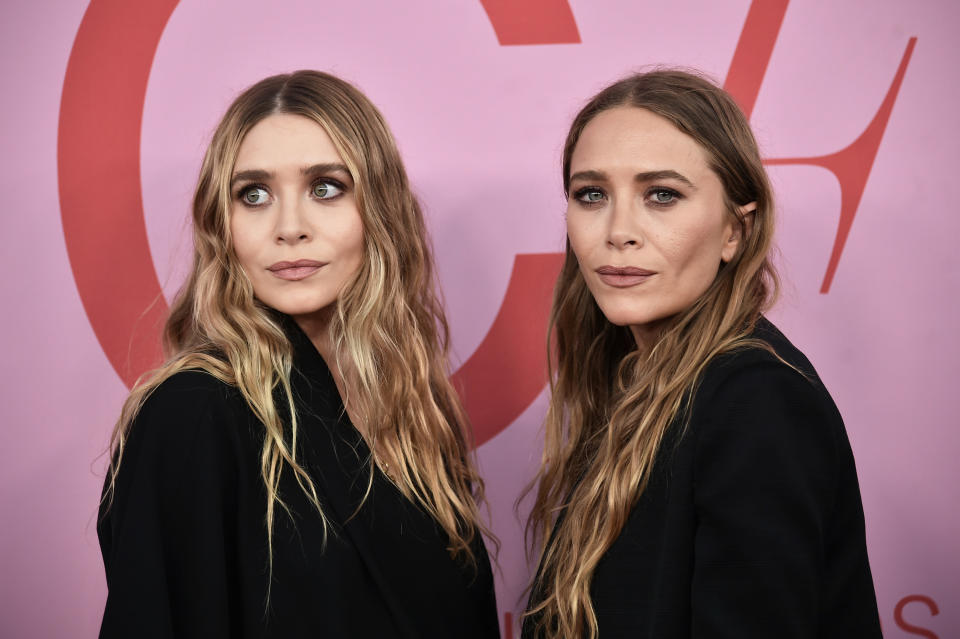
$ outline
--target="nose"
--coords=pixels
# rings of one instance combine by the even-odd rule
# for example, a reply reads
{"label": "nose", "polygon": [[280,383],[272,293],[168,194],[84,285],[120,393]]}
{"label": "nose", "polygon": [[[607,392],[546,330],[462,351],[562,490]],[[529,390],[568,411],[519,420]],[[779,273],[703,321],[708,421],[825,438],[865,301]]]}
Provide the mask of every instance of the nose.
{"label": "nose", "polygon": [[295,197],[287,197],[279,201],[277,207],[277,215],[275,223],[275,241],[279,244],[296,244],[301,242],[308,241],[312,238],[312,233],[310,228],[305,205],[301,198]]}
{"label": "nose", "polygon": [[643,245],[641,231],[639,226],[638,213],[632,209],[631,198],[616,198],[612,204],[608,220],[607,244],[614,249],[621,250],[629,248],[637,248]]}

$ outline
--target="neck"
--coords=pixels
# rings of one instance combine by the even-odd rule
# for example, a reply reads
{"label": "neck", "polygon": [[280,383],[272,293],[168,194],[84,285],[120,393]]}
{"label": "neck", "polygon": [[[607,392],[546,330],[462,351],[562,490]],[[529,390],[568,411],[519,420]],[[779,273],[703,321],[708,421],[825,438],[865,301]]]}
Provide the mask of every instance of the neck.
{"label": "neck", "polygon": [[[365,418],[358,411],[351,394],[352,387],[347,374],[351,365],[349,360],[341,361],[336,357],[335,348],[330,336],[329,328],[333,315],[332,306],[310,314],[293,316],[294,320],[310,340],[323,359],[331,373],[337,389],[349,418],[354,426],[364,437],[368,437]],[[341,369],[342,364],[347,370]]]}
{"label": "neck", "polygon": [[301,315],[291,316],[295,322],[310,340],[336,377],[340,372],[334,370],[336,366],[336,358],[334,354],[334,347],[329,332],[329,328],[333,312],[332,308],[328,307],[313,313]]}
{"label": "neck", "polygon": [[639,325],[630,325],[629,327],[637,345],[639,351],[646,352],[650,350],[659,338],[665,324],[661,321]]}

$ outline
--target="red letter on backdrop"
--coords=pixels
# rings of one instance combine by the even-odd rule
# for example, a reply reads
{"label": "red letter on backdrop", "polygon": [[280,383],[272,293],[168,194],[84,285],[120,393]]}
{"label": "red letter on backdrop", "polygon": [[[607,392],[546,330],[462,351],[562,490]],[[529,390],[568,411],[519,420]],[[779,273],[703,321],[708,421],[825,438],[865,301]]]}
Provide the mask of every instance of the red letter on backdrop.
{"label": "red letter on backdrop", "polygon": [[[123,381],[130,387],[141,373],[160,362],[160,330],[167,308],[151,259],[143,216],[139,169],[141,117],[150,68],[161,34],[178,1],[170,0],[141,4],[113,0],[92,0],[78,31],[65,76],[58,134],[58,172],[63,226],[71,266],[84,307],[103,350]],[[550,303],[549,294],[563,254],[517,256],[508,290],[488,336],[454,376],[476,430],[476,444],[481,444],[511,423],[537,396],[544,386],[545,332]],[[828,291],[916,40],[912,37],[885,100],[864,133],[846,149],[821,157],[766,160],[770,164],[814,164],[831,170],[839,179],[842,193],[840,223],[821,292]],[[789,0],[753,0],[727,76],[726,88],[735,96],[749,116],[757,98]],[[502,45],[580,43],[576,22],[566,0],[530,0],[520,4],[504,0],[480,0]],[[107,175],[114,187],[111,199],[100,199],[98,188]]]}
{"label": "red letter on backdrop", "polygon": [[516,256],[508,288],[492,327],[476,350],[453,376],[452,381],[459,392],[473,426],[475,444],[479,446],[508,426],[530,405],[546,385],[546,337],[552,298],[552,286],[558,275],[565,255],[559,253],[544,254],[521,254]]}
{"label": "red letter on backdrop", "polygon": [[784,164],[802,164],[819,166],[829,170],[836,176],[841,188],[841,210],[833,248],[821,288],[821,293],[828,293],[847,239],[851,229],[874,162],[916,42],[916,36],[909,40],[897,71],[886,96],[872,120],[860,136],[844,149],[828,155],[804,158],[769,159],[764,162],[769,165]]}
{"label": "red letter on backdrop", "polygon": [[755,0],[751,5],[727,75],[724,87],[737,101],[747,118],[750,118],[784,18],[789,0],[770,0],[762,2]]}
{"label": "red letter on backdrop", "polygon": [[[62,95],[58,135],[58,169],[61,215],[67,249],[78,291],[94,332],[114,369],[129,388],[144,371],[161,363],[160,330],[168,311],[151,257],[143,213],[140,178],[140,131],[148,76],[160,36],[177,2],[173,0],[140,3],[123,0],[93,0],[84,15],[68,62]],[[103,184],[110,184],[109,196],[105,198]]]}
{"label": "red letter on backdrop", "polygon": [[903,609],[908,603],[917,602],[925,604],[929,608],[931,615],[935,616],[939,614],[939,610],[935,602],[929,597],[922,595],[911,595],[902,599],[896,606],[894,612],[895,623],[903,630],[915,635],[924,637],[927,639],[939,639],[937,635],[928,629],[920,628],[909,623],[903,619]]}
{"label": "red letter on backdrop", "polygon": [[573,14],[566,0],[526,0],[519,2],[512,0],[480,0],[495,31],[500,45],[523,45],[577,43],[581,41]]}
{"label": "red letter on backdrop", "polygon": [[[896,74],[884,100],[866,130],[849,146],[833,154],[807,158],[767,159],[765,164],[803,164],[820,166],[831,171],[838,180],[841,190],[841,210],[833,248],[821,288],[821,293],[828,293],[860,202],[874,161],[916,41],[914,36],[909,41]],[[728,72],[725,88],[736,98],[747,117],[751,115],[790,0],[753,0]]]}

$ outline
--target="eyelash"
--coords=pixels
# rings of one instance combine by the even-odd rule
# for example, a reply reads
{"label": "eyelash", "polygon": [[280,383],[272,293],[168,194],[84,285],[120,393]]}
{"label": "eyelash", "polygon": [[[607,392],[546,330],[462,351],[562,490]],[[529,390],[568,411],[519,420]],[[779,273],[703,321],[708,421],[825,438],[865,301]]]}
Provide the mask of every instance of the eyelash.
{"label": "eyelash", "polygon": [[256,189],[261,189],[270,192],[265,185],[257,183],[250,183],[242,186],[238,188],[234,196],[237,201],[246,206],[251,208],[255,208],[263,205],[254,205],[247,202],[244,196],[250,191]]}
{"label": "eyelash", "polygon": [[[678,200],[683,199],[683,195],[677,191],[671,188],[658,186],[648,188],[644,194],[645,201],[655,208],[667,208],[673,206]],[[580,205],[586,208],[593,208],[601,204],[603,199],[591,202],[583,199],[587,194],[597,192],[601,194],[606,198],[606,194],[602,188],[594,186],[586,186],[576,190],[573,194],[573,199]],[[651,198],[658,193],[668,193],[673,198],[668,202],[657,202]]]}
{"label": "eyelash", "polygon": [[605,193],[599,187],[591,186],[587,186],[576,190],[572,195],[572,199],[580,205],[586,208],[592,208],[602,203],[603,200],[591,201],[587,201],[583,198],[590,193],[599,193],[605,197]]}
{"label": "eyelash", "polygon": [[323,198],[316,198],[326,202],[338,199],[346,193],[347,189],[346,185],[335,179],[327,177],[316,179],[311,184],[310,189],[311,195],[319,184],[324,184],[336,188],[339,192],[338,194],[331,197]]}
{"label": "eyelash", "polygon": [[[645,193],[645,198],[650,201],[653,206],[663,208],[670,207],[683,197],[679,192],[673,189],[665,187],[653,187]],[[651,199],[655,193],[668,193],[671,197],[671,201],[662,203]]]}
{"label": "eyelash", "polygon": [[[326,202],[337,200],[347,191],[347,187],[341,181],[328,177],[324,177],[315,180],[311,183],[309,189],[311,196],[318,185],[325,184],[333,187],[340,191],[338,194],[331,197],[323,198],[314,198]],[[235,199],[244,205],[250,208],[258,208],[264,204],[252,204],[246,201],[245,194],[254,189],[261,189],[269,193],[270,189],[265,185],[261,183],[251,183],[240,186],[235,193]]]}

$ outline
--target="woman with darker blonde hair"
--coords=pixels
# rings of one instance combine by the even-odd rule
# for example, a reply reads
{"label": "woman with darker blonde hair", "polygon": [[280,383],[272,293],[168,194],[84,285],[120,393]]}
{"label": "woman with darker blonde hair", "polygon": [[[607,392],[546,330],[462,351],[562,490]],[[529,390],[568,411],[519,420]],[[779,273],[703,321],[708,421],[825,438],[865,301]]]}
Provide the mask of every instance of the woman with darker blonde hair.
{"label": "woman with darker blonde hair", "polygon": [[98,529],[109,589],[100,637],[498,637],[491,570],[476,504],[484,489],[472,462],[468,421],[447,376],[447,325],[437,296],[423,215],[411,191],[395,142],[379,112],[362,93],[346,82],[318,71],[268,77],[242,93],[223,116],[204,158],[193,205],[194,257],[191,275],[173,303],[164,334],[167,363],[132,390],[116,427]]}
{"label": "woman with darker blonde hair", "polygon": [[682,71],[660,70],[628,77],[599,92],[575,117],[563,153],[563,181],[568,200],[566,258],[556,286],[551,324],[555,355],[542,464],[528,531],[543,550],[524,622],[523,637],[686,638],[880,637],[877,607],[865,544],[863,514],[853,457],[841,417],[810,362],[762,315],[777,294],[778,282],[770,257],[775,205],[750,126],[730,95],[699,76]]}

